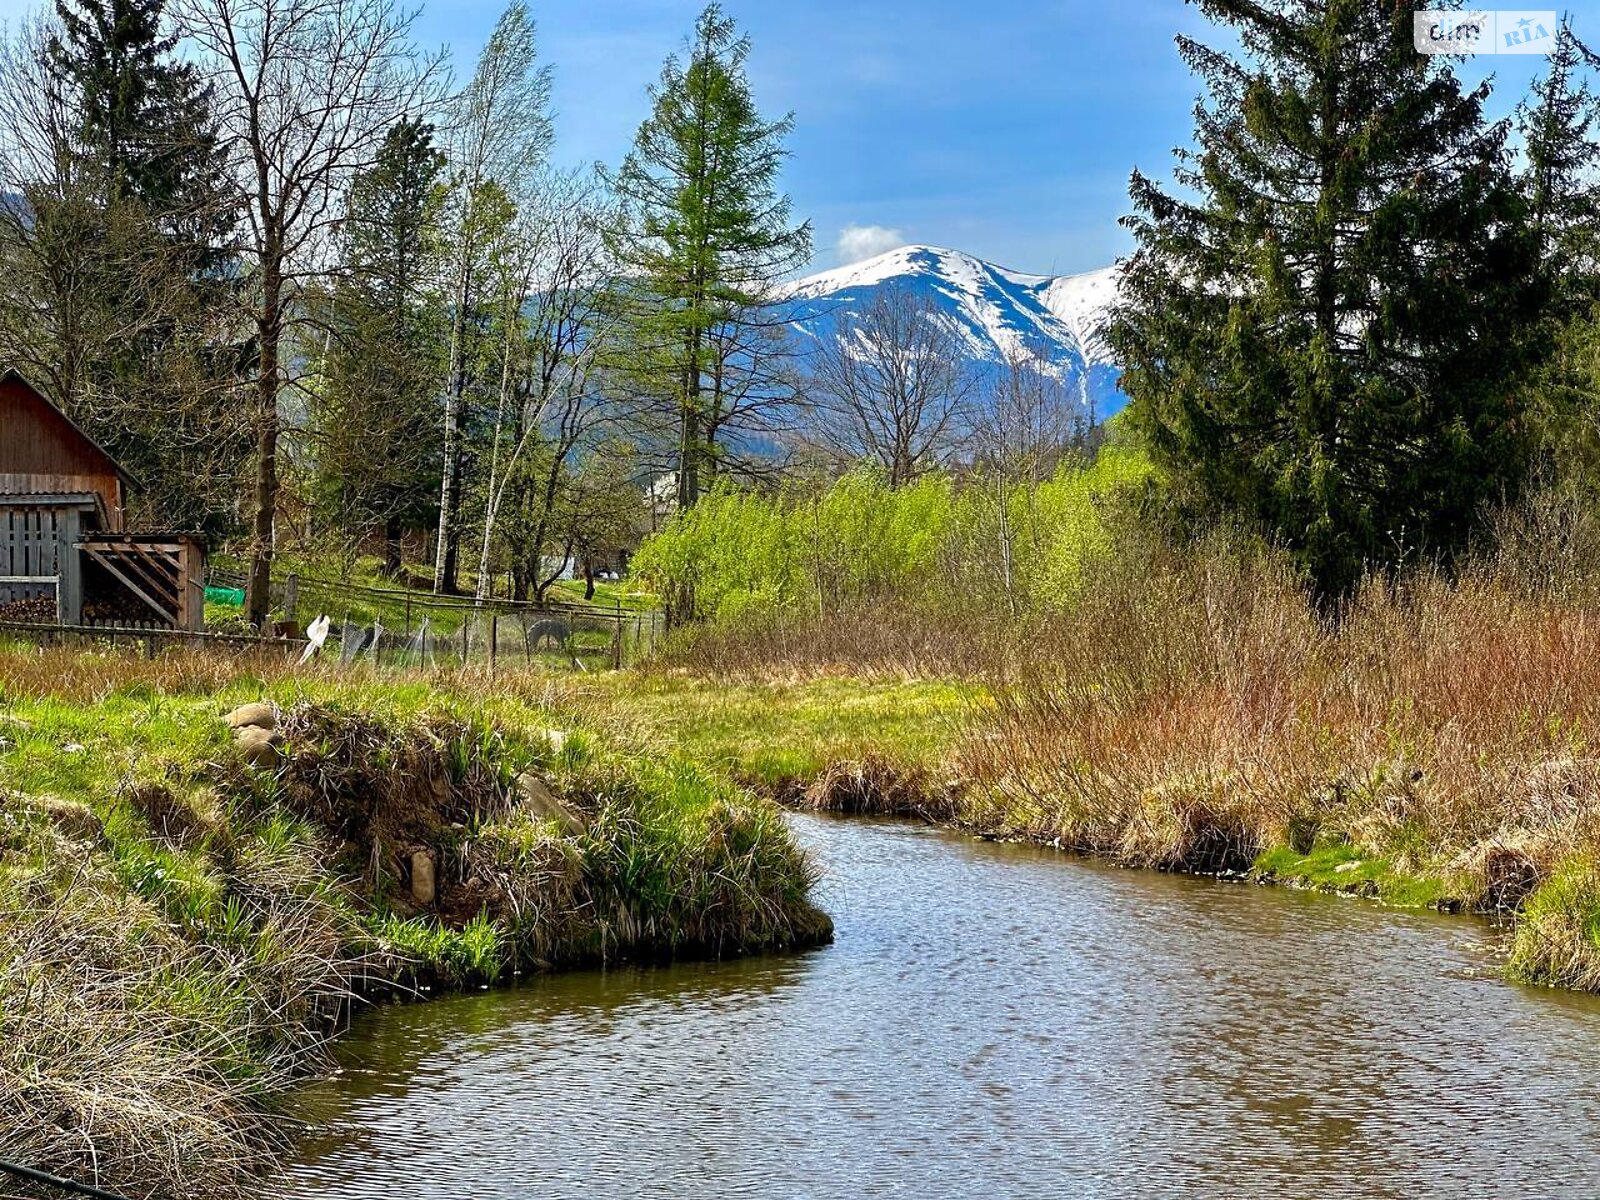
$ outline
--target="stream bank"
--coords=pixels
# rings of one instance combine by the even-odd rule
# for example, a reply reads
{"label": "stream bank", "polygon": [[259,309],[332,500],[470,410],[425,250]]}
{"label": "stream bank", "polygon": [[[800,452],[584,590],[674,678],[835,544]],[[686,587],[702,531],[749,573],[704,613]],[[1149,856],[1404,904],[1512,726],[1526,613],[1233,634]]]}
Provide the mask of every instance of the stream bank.
{"label": "stream bank", "polygon": [[[279,1097],[324,1070],[358,996],[441,994],[562,967],[737,955],[825,942],[832,924],[809,900],[814,870],[776,809],[679,760],[623,752],[532,704],[448,687],[299,679],[264,688],[258,680],[187,693],[135,685],[88,702],[6,698],[0,724],[0,1157],[134,1196],[254,1196],[262,1173],[291,1145],[291,1131],[273,1114]],[[222,717],[249,701],[254,720],[232,732]]]}

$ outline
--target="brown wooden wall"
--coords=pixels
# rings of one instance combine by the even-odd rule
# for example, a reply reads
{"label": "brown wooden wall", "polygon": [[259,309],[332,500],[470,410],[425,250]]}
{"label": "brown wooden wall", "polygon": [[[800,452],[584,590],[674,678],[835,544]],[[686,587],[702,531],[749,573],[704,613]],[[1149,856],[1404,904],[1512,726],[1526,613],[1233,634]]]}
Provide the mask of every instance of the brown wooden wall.
{"label": "brown wooden wall", "polygon": [[123,495],[121,479],[111,461],[25,383],[15,378],[0,379],[0,494],[58,494],[94,492],[101,496],[112,531],[123,529]]}

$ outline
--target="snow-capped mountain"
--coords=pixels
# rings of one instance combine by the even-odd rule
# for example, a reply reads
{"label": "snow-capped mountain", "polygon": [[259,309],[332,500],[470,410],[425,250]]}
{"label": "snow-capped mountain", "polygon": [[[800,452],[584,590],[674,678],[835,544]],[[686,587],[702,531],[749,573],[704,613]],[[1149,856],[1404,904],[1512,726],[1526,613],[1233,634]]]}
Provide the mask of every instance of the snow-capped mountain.
{"label": "snow-capped mountain", "polygon": [[1117,267],[1071,276],[1032,275],[1001,268],[961,252],[925,246],[906,246],[855,264],[812,275],[788,285],[784,302],[790,305],[792,325],[811,338],[835,337],[840,317],[864,310],[884,288],[904,289],[931,302],[964,337],[974,363],[997,365],[1018,351],[1031,350],[1051,364],[1095,421],[1102,421],[1120,409],[1125,399],[1115,386],[1118,374],[1103,336],[1108,310],[1117,298]]}

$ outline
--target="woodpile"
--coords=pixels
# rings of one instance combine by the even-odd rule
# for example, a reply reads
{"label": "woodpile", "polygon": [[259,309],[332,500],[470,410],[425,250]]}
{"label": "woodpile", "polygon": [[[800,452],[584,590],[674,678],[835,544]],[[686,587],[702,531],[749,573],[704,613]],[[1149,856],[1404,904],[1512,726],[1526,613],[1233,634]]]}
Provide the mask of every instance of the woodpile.
{"label": "woodpile", "polygon": [[43,595],[8,602],[0,605],[0,621],[35,623],[54,623],[57,618],[57,604],[54,595]]}

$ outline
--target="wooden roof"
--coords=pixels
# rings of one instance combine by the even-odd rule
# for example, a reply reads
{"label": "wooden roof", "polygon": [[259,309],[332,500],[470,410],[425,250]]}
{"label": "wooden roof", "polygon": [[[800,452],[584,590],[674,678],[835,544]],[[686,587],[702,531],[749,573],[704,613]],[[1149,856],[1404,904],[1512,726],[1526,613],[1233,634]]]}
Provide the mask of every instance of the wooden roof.
{"label": "wooden roof", "polygon": [[86,432],[40,389],[15,368],[7,368],[0,376],[0,387],[7,385],[19,386],[33,399],[63,425],[71,436],[93,455],[99,458],[128,487],[136,489],[138,482],[103,446]]}

